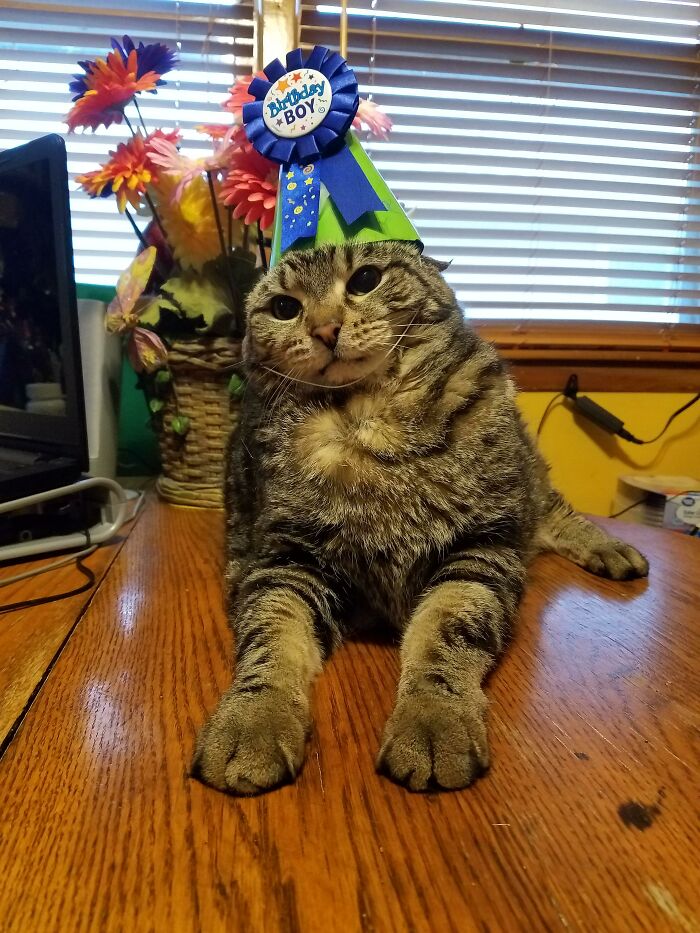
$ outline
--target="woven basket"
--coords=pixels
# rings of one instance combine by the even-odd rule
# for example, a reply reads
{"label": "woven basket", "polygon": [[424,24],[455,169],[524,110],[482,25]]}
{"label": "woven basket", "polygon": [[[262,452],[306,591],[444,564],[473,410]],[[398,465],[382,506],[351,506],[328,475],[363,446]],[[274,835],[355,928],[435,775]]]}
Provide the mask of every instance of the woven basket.
{"label": "woven basket", "polygon": [[[168,394],[159,433],[162,473],[157,482],[157,489],[162,498],[175,504],[207,508],[221,508],[223,504],[223,484],[226,446],[231,430],[238,421],[240,402],[229,395],[228,384],[235,365],[240,359],[241,340],[217,339],[180,341],[173,343],[168,352],[168,362],[172,376],[172,392]],[[172,431],[171,420],[177,414],[189,418],[190,428],[184,437]]]}

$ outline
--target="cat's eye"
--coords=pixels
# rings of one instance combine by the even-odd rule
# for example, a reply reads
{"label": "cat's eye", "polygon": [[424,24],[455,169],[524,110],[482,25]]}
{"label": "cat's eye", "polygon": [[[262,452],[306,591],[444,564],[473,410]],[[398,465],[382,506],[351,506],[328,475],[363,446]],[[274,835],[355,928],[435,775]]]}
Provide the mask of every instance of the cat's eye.
{"label": "cat's eye", "polygon": [[283,294],[273,297],[271,304],[271,311],[274,317],[280,320],[291,320],[298,316],[302,309],[301,302],[292,296]]}
{"label": "cat's eye", "polygon": [[382,278],[380,270],[373,266],[368,265],[360,268],[355,271],[348,281],[346,288],[349,293],[355,295],[364,295],[374,290],[379,284]]}

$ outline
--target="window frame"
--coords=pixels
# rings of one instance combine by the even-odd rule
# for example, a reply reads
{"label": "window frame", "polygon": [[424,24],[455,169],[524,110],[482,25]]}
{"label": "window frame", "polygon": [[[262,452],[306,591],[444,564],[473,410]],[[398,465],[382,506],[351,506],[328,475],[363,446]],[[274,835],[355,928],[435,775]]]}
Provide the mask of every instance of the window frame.
{"label": "window frame", "polygon": [[693,324],[623,323],[606,322],[603,326],[594,322],[544,321],[475,321],[471,322],[480,335],[494,344],[509,364],[519,389],[530,391],[561,391],[570,375],[575,372],[583,386],[589,391],[672,392],[698,391],[700,380],[700,326]]}

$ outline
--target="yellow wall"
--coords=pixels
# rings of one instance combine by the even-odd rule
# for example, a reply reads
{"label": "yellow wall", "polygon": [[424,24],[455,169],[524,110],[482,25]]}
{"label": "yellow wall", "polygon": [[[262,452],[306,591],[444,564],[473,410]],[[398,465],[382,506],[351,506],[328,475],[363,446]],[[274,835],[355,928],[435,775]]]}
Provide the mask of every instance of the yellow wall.
{"label": "yellow wall", "polygon": [[[577,509],[599,515],[607,515],[630,500],[619,496],[617,477],[627,474],[640,473],[692,476],[700,479],[700,401],[695,406],[678,417],[669,430],[657,443],[641,447],[611,436],[571,412],[570,406],[559,403],[550,411],[540,437],[539,446],[552,469],[552,481]],[[621,419],[632,434],[642,439],[654,436],[660,431],[670,414],[693,396],[685,394],[650,393],[629,393],[590,393],[590,397]],[[520,407],[533,434],[553,393],[528,392],[520,395]]]}

